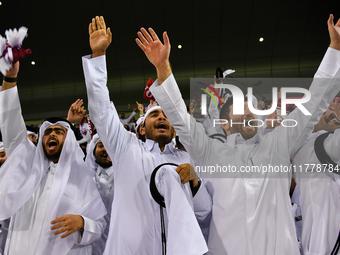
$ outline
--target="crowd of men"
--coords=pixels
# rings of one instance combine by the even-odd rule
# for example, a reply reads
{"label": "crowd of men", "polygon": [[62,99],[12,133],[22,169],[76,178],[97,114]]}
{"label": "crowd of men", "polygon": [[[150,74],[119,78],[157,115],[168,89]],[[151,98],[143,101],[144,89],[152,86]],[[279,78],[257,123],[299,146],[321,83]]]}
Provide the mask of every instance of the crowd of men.
{"label": "crowd of men", "polygon": [[[83,101],[78,99],[71,106],[66,119],[59,117],[45,119],[36,131],[26,126],[22,116],[17,83],[20,62],[13,63],[4,76],[0,94],[0,127],[2,136],[0,146],[0,254],[13,255],[59,254],[178,255],[312,255],[339,254],[340,242],[340,101],[336,97],[340,89],[340,19],[335,25],[331,14],[327,22],[331,42],[309,88],[311,99],[303,105],[312,114],[306,115],[298,108],[290,110],[289,117],[299,124],[289,128],[276,124],[276,110],[269,116],[268,129],[250,124],[259,119],[244,102],[244,114],[234,114],[235,96],[225,96],[218,106],[211,101],[207,115],[201,120],[195,117],[194,105],[187,108],[169,64],[170,42],[166,32],[163,33],[163,44],[152,28],[139,30],[136,42],[156,69],[157,79],[149,89],[155,99],[146,109],[140,102],[128,118],[118,112],[110,98],[107,86],[106,52],[112,40],[112,34],[102,17],[95,17],[89,25],[91,54],[82,58],[88,101],[89,116],[85,116]],[[209,176],[197,170],[203,166],[234,166],[236,171],[222,172]],[[255,167],[269,166],[291,169],[285,172],[250,172],[238,171],[246,166]],[[213,119],[227,120],[215,127]],[[255,99],[253,109],[264,105]],[[137,121],[133,121],[137,108],[140,114]],[[232,125],[232,123],[247,123],[247,125]],[[212,97],[218,97],[219,89]],[[293,171],[300,167],[304,171]]]}

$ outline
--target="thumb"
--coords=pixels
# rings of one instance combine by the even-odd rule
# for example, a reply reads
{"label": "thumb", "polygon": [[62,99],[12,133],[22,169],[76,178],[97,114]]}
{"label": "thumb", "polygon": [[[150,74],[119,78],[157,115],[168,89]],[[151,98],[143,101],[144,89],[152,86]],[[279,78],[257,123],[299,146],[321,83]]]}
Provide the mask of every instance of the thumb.
{"label": "thumb", "polygon": [[167,47],[170,47],[170,43],[169,38],[166,31],[165,33],[164,31],[163,36],[164,45]]}
{"label": "thumb", "polygon": [[333,14],[330,14],[329,18],[327,22],[327,23],[329,27],[334,25],[334,18]]}

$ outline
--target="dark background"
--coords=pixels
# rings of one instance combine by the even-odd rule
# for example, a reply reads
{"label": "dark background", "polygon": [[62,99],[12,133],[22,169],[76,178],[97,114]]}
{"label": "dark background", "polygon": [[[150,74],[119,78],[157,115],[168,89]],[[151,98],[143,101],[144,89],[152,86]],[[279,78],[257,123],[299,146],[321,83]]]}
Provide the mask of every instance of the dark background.
{"label": "dark background", "polygon": [[[337,1],[276,0],[200,1],[137,1],[133,0],[117,1],[97,0],[91,1],[69,0],[45,0],[25,1],[1,0],[0,13],[0,34],[4,37],[6,29],[24,26],[28,27],[28,37],[24,40],[23,48],[30,48],[33,53],[21,62],[18,85],[25,120],[39,119],[51,116],[65,116],[70,104],[78,98],[83,98],[87,103],[87,99],[81,60],[82,56],[91,53],[88,41],[88,25],[94,16],[103,15],[107,25],[113,33],[113,41],[107,52],[107,60],[109,79],[108,85],[112,101],[116,104],[118,111],[129,111],[128,104],[133,108],[136,100],[147,103],[142,97],[145,85],[149,78],[156,79],[155,69],[148,61],[135,42],[136,34],[140,27],[152,27],[160,35],[166,30],[170,38],[172,49],[170,58],[175,76],[186,100],[189,99],[190,77],[213,77],[218,66],[224,69],[235,69],[234,77],[312,77],[316,70],[329,44],[327,21],[330,13],[334,13],[336,21],[340,16],[340,9]],[[258,86],[257,91],[269,91],[263,86]],[[264,38],[263,43],[258,42],[260,37]],[[176,48],[180,43],[183,49]],[[36,65],[31,65],[31,61],[35,61]]]}

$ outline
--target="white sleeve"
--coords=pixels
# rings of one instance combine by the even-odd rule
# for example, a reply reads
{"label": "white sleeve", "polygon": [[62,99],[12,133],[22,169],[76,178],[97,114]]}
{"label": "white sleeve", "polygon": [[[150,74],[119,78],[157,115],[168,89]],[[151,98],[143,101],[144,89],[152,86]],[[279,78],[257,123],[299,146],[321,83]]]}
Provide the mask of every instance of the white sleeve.
{"label": "white sleeve", "polygon": [[129,140],[133,137],[127,132],[121,123],[117,112],[113,104],[110,103],[109,92],[107,86],[107,75],[105,55],[93,58],[89,55],[82,58],[83,66],[88,97],[88,105],[90,117],[96,128],[99,136],[113,161],[116,159],[120,159],[122,155],[126,152],[130,144]]}
{"label": "white sleeve", "polygon": [[[281,148],[288,151],[291,156],[305,141],[322,114],[327,108],[330,103],[339,90],[339,86],[336,82],[336,78],[340,77],[339,67],[340,65],[340,52],[329,47],[315,77],[318,78],[328,78],[326,79],[314,79],[310,88],[311,96],[311,100],[304,105],[312,115],[307,117],[298,109],[294,110],[288,117],[297,121],[298,125],[294,128],[279,127],[264,137],[271,140],[274,137],[278,139],[282,139],[285,145]],[[159,87],[158,80],[149,88],[157,100],[177,132],[184,146],[194,159],[195,163],[200,164],[204,163],[210,157],[212,142],[205,136],[204,132],[186,112],[186,108],[177,84],[172,74]]]}
{"label": "white sleeve", "polygon": [[168,220],[167,249],[167,254],[180,255],[184,254],[189,255],[205,254],[208,251],[205,240],[197,221],[191,204],[188,199],[191,195],[189,184],[183,185],[178,174],[173,167],[163,167],[158,172],[155,179],[156,185],[159,192],[164,198],[166,208],[162,210],[166,210]]}
{"label": "white sleeve", "polygon": [[18,93],[17,86],[0,92],[0,128],[2,133],[2,137],[4,144],[5,150],[8,157],[18,145],[24,141],[28,140],[26,127],[21,113],[21,107]]}
{"label": "white sleeve", "polygon": [[194,212],[197,219],[199,223],[201,223],[205,221],[210,214],[212,209],[212,199],[205,186],[204,181],[203,179],[202,181],[199,189],[193,198]]}
{"label": "white sleeve", "polygon": [[8,220],[0,221],[1,228],[0,226],[0,254],[2,255],[4,252],[6,242],[8,231],[10,219],[6,219]]}
{"label": "white sleeve", "polygon": [[[217,106],[215,105],[214,100],[213,101],[211,98],[209,107],[208,112],[212,120],[216,119],[220,119],[220,112]],[[216,125],[215,127],[211,127],[213,128],[217,131],[215,132],[222,133],[223,135],[223,130],[221,126],[222,125]],[[219,103],[219,101],[216,95],[213,95],[214,98],[217,103],[218,105]]]}
{"label": "white sleeve", "polygon": [[207,135],[210,136],[217,133],[217,130],[213,127],[213,123],[210,117],[208,115],[203,122],[202,124],[204,128]]}
{"label": "white sleeve", "polygon": [[88,218],[84,216],[81,217],[84,219],[84,230],[82,236],[80,232],[81,231],[76,231],[73,235],[74,241],[76,245],[87,245],[99,239],[102,234],[103,233],[106,226],[106,222],[104,218],[105,217],[103,217],[96,221]]}
{"label": "white sleeve", "polygon": [[126,120],[127,124],[128,124],[135,115],[136,113],[134,110]]}
{"label": "white sleeve", "polygon": [[[208,110],[208,112],[212,119],[219,119],[219,111],[213,99],[211,99],[210,102]],[[219,101],[216,95],[213,95],[214,98],[216,102],[220,102]]]}
{"label": "white sleeve", "polygon": [[322,115],[328,108],[329,105],[340,89],[339,83],[340,73],[340,51],[330,48],[329,47],[318,69],[314,79],[309,89],[312,98],[303,106],[312,114],[307,116],[297,108],[290,114],[288,115],[287,119],[294,119],[298,124],[293,128],[279,127],[274,129],[273,132],[269,133],[264,137],[267,139],[278,139],[288,146],[281,147],[286,150],[287,148],[290,155],[294,154],[305,142]]}

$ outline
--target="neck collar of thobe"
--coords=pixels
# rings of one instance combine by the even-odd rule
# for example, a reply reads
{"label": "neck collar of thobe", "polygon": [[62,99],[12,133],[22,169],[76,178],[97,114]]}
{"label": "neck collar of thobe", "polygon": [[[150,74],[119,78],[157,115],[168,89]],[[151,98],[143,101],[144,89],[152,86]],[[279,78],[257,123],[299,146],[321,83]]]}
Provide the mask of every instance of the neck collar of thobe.
{"label": "neck collar of thobe", "polygon": [[51,174],[54,174],[57,167],[57,163],[56,165],[55,163],[51,161],[47,170],[47,174],[49,172],[51,172]]}
{"label": "neck collar of thobe", "polygon": [[[151,151],[155,150],[156,148],[160,151],[158,143],[152,140],[148,139],[146,139],[145,143],[148,150]],[[167,154],[171,153],[175,153],[175,149],[172,142],[171,142],[167,144],[166,143],[163,153]],[[155,148],[156,143],[157,145]]]}
{"label": "neck collar of thobe", "polygon": [[228,136],[227,137],[227,141],[226,143],[231,146],[234,147],[239,144],[244,144],[242,143],[250,144],[254,144],[259,142],[260,140],[260,134],[258,133],[253,137],[247,140],[244,139],[240,133],[234,133],[236,134],[232,134]]}
{"label": "neck collar of thobe", "polygon": [[99,175],[103,169],[104,169],[108,176],[111,176],[113,173],[113,166],[112,166],[108,168],[102,168],[102,167],[98,165],[97,171]]}

